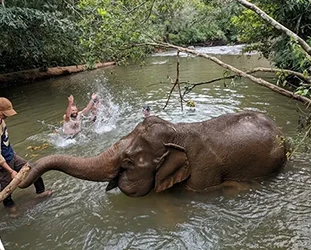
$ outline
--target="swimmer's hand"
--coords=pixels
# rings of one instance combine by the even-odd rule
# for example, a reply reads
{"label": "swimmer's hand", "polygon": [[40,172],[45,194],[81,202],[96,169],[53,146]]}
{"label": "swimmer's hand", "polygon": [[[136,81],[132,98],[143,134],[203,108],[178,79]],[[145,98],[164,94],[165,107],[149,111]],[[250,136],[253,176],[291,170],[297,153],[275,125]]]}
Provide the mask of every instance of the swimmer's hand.
{"label": "swimmer's hand", "polygon": [[71,94],[68,98],[68,102],[71,106],[73,104],[74,100],[73,94],[72,96]]}
{"label": "swimmer's hand", "polygon": [[93,101],[94,103],[97,98],[98,100],[98,93],[93,93],[91,97],[91,98]]}

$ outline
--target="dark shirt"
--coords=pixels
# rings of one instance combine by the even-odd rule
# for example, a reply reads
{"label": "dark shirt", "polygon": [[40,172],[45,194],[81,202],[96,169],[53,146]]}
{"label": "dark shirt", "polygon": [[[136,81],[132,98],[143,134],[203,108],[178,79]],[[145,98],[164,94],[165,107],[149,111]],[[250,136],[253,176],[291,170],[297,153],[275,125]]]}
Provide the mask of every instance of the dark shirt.
{"label": "dark shirt", "polygon": [[10,144],[9,139],[8,131],[5,123],[3,119],[0,119],[0,134],[1,152],[0,163],[2,163],[4,158],[6,162],[10,162],[13,158],[14,156],[14,152]]}

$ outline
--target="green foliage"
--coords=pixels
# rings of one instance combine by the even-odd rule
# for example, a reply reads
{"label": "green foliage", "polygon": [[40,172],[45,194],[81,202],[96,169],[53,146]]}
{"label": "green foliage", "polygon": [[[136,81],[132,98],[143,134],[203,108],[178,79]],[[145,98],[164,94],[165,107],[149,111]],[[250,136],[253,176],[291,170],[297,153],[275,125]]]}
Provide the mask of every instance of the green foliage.
{"label": "green foliage", "polygon": [[290,145],[290,157],[296,153],[306,153],[310,152],[311,148],[310,144],[311,130],[311,115],[309,114],[297,107],[298,119],[298,128],[297,126],[298,132],[295,138],[290,137],[286,139],[288,139],[288,145]]}
{"label": "green foliage", "polygon": [[0,31],[1,35],[0,46],[0,72],[6,72],[15,71],[32,68],[42,67],[59,66],[77,63],[81,61],[81,48],[79,44],[79,37],[80,33],[71,14],[71,18],[65,17],[72,12],[64,6],[61,10],[57,1],[48,3],[42,2],[41,6],[38,1],[29,1],[27,4],[13,1],[9,4],[15,4],[18,6],[12,6],[0,7]]}
{"label": "green foliage", "polygon": [[170,32],[168,41],[175,44],[180,45],[188,45],[203,44],[206,42],[219,41],[217,40],[226,41],[229,39],[226,35],[227,28],[222,27],[224,20],[220,15],[224,12],[218,7],[206,5],[200,1],[186,1],[181,9],[170,23],[169,30]]}
{"label": "green foliage", "polygon": [[140,58],[146,54],[151,52],[152,48],[132,46],[134,45],[157,41],[169,42],[178,45],[202,44],[208,41],[220,40],[225,41],[234,39],[234,35],[231,35],[229,14],[232,8],[222,9],[215,5],[206,5],[202,0],[194,0],[190,1],[184,0],[162,1],[158,0],[148,1],[143,0],[127,1],[122,0],[108,1],[81,0],[78,6],[83,16],[80,24],[83,34],[80,41],[87,51],[85,55],[89,62],[100,60],[115,60],[124,61],[127,59],[135,59]]}
{"label": "green foliage", "polygon": [[115,60],[122,63],[141,58],[153,51],[153,47],[145,47],[145,43],[157,41],[163,41],[185,46],[203,44],[215,41],[228,42],[235,41],[236,37],[235,27],[230,21],[230,16],[235,10],[237,4],[224,5],[219,3],[215,0],[211,1],[197,0],[174,0],[170,1],[156,0],[68,0],[64,1],[54,0],[49,1],[37,0],[22,1],[13,0],[5,2],[5,7],[0,5],[0,30],[1,34],[0,47],[0,73],[40,67],[63,66],[87,62],[90,66],[99,61]]}
{"label": "green foliage", "polygon": [[132,44],[137,44],[145,42],[148,36],[148,32],[144,32],[149,28],[146,24],[148,22],[153,6],[151,2],[135,1],[115,1],[111,5],[111,1],[103,0],[104,1],[82,0],[78,6],[82,12],[83,16],[79,24],[82,30],[82,34],[80,40],[86,51],[84,55],[89,62],[109,60],[117,60],[121,61],[127,59],[132,59],[143,56],[148,52],[148,48],[140,47],[133,47]]}
{"label": "green foliage", "polygon": [[[254,45],[247,48],[250,50],[259,50],[267,58],[271,60],[277,67],[282,68],[295,70],[301,72],[305,70],[311,71],[310,67],[311,63],[302,50],[295,42],[285,35],[268,24],[253,12],[249,10],[243,9],[241,12],[232,18],[232,22],[239,31],[239,41]],[[255,0],[254,3],[273,18],[286,27],[297,34],[303,39],[308,41],[311,46],[310,36],[311,32],[311,1],[291,0],[287,1],[275,0]]]}

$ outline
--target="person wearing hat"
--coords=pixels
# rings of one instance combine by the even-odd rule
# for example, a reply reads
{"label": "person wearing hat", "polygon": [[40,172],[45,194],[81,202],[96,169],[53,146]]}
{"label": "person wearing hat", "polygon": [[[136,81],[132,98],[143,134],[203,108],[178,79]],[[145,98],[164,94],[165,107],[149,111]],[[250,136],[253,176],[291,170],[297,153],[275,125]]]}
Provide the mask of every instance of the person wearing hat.
{"label": "person wearing hat", "polygon": [[[0,191],[4,189],[17,174],[17,172],[28,162],[16,154],[11,146],[9,141],[9,137],[7,127],[4,120],[8,117],[12,116],[17,114],[13,107],[11,102],[6,98],[0,96],[0,146],[1,144],[0,153]],[[52,190],[45,190],[44,182],[40,176],[34,183],[36,191],[38,197],[43,197],[48,196],[52,194]],[[14,200],[13,202],[12,198],[10,194],[6,199],[2,200],[5,207],[10,209],[11,213],[16,211]]]}

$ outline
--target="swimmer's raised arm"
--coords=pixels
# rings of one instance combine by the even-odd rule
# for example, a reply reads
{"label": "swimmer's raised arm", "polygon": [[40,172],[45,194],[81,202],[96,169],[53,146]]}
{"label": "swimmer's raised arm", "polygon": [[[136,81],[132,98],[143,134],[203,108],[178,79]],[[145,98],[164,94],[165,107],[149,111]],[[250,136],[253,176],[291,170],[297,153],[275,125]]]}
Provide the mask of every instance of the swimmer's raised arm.
{"label": "swimmer's raised arm", "polygon": [[73,105],[74,101],[74,99],[73,95],[70,95],[68,98],[68,103],[67,107],[66,112],[63,118],[64,118],[64,121],[68,122],[70,119],[71,113],[71,109]]}
{"label": "swimmer's raised arm", "polygon": [[95,102],[95,100],[99,99],[98,98],[98,94],[97,93],[93,93],[91,97],[91,99],[87,105],[81,112],[84,116],[85,115],[90,111],[93,106]]}

